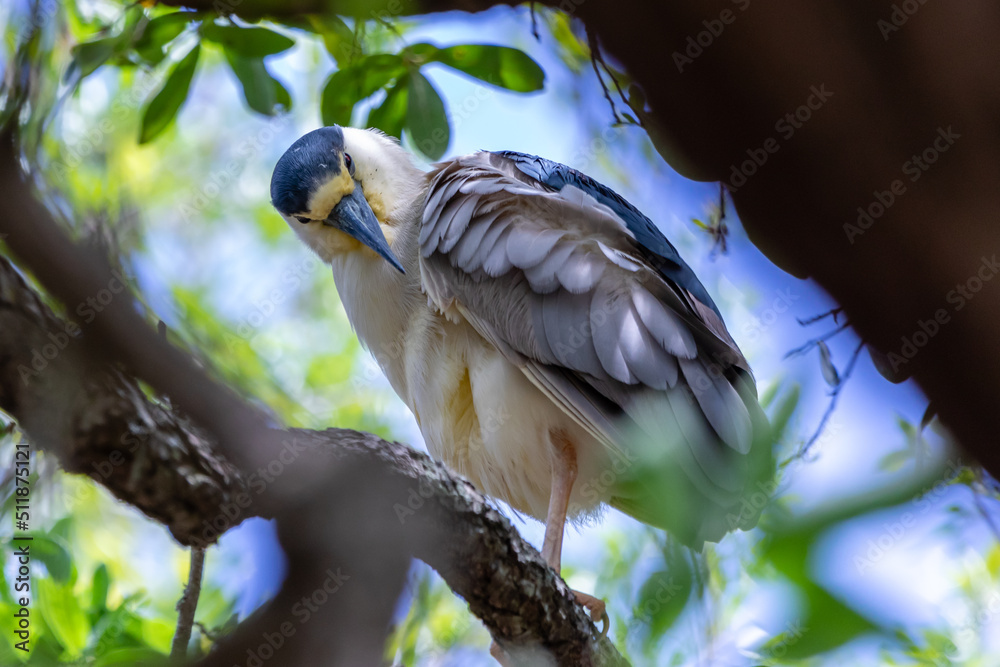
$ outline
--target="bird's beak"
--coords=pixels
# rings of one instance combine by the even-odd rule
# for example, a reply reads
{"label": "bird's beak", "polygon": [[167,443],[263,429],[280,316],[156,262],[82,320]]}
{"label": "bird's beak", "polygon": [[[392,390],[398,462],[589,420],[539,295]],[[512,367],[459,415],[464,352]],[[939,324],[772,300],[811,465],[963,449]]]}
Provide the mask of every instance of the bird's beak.
{"label": "bird's beak", "polygon": [[381,229],[377,219],[365,198],[361,186],[356,183],[352,193],[343,197],[323,223],[336,228],[350,235],[376,252],[401,272],[405,274],[405,270],[390,248]]}

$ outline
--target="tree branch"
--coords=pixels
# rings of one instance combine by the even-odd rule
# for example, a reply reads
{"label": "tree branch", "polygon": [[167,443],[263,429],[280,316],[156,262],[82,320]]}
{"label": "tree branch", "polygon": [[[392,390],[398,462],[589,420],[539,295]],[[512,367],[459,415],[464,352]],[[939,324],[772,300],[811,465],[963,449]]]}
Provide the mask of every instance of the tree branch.
{"label": "tree branch", "polygon": [[198,602],[200,595],[205,556],[205,549],[201,547],[191,547],[189,580],[177,605],[178,615],[177,628],[172,642],[171,657],[174,661],[184,662],[186,657],[188,644],[190,640]]}
{"label": "tree branch", "polygon": [[[313,592],[332,562],[330,555],[346,533],[357,534],[353,545],[379,534],[380,545],[339,555],[337,563],[352,562],[357,583],[373,553],[385,553],[388,539],[404,557],[415,556],[433,566],[519,664],[535,664],[538,650],[553,657],[558,665],[627,665],[608,640],[600,636],[565,584],[500,513],[468,483],[422,453],[368,434],[338,429],[316,432],[298,429],[283,432],[283,441],[260,471],[240,472],[215,452],[212,441],[183,416],[149,399],[133,381],[116,368],[89,360],[81,334],[69,336],[72,327],[52,313],[7,260],[0,255],[0,406],[14,417],[35,443],[58,455],[68,471],[88,474],[120,498],[167,526],[183,545],[209,546],[224,531],[251,516],[270,516],[275,507],[282,508],[281,532],[286,550],[300,554],[305,564],[263,616],[252,620],[237,636],[251,642],[281,626],[295,601]],[[291,664],[307,665],[319,655],[329,660],[329,651],[317,653],[304,632],[297,640],[289,639],[285,657],[298,656]],[[372,585],[356,586],[367,591],[393,577],[383,568],[368,575]],[[47,364],[24,383],[21,374],[39,354]],[[245,656],[246,647],[235,638],[219,656]],[[60,335],[67,339],[58,353],[46,358],[47,346]],[[388,570],[402,586],[406,568],[394,562]],[[362,526],[337,524],[345,515],[364,518]],[[326,637],[329,624],[311,624]],[[336,636],[357,637],[362,627]],[[364,495],[367,487],[381,489],[374,497]],[[335,485],[327,473],[339,469]],[[375,474],[384,479],[381,486],[371,482]],[[331,605],[325,613],[334,613],[341,605]],[[356,612],[366,600],[354,600]],[[344,656],[347,665],[359,657]],[[280,500],[260,501],[271,494]]]}

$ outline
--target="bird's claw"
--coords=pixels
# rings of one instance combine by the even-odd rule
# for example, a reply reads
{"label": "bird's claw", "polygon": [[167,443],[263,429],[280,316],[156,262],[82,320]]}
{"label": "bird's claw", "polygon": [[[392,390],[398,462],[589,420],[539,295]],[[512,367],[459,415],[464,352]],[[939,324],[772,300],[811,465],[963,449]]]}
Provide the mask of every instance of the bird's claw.
{"label": "bird's claw", "polygon": [[577,602],[587,610],[591,620],[596,624],[599,620],[602,624],[601,631],[601,636],[607,636],[610,625],[610,620],[606,610],[606,603],[602,600],[591,595],[574,590],[573,593]]}

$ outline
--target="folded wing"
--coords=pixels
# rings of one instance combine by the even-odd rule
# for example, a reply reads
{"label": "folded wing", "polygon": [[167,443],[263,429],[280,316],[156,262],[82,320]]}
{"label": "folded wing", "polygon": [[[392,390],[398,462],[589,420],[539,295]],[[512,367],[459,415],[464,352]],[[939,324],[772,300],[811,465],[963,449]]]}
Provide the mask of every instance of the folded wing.
{"label": "folded wing", "polygon": [[[759,409],[749,368],[701,283],[651,222],[609,189],[566,167],[520,154],[478,153],[439,165],[432,174],[420,231],[421,277],[429,298],[441,311],[464,319],[522,370],[545,394],[610,449],[626,450],[637,431],[663,443],[693,489],[723,510],[737,506],[747,484],[751,450],[761,450],[767,423]],[[655,492],[640,480],[624,483],[617,506],[645,521],[660,525],[677,521],[657,519]],[[725,530],[755,522],[756,515],[725,525],[681,528],[665,524],[690,542],[720,538]]]}

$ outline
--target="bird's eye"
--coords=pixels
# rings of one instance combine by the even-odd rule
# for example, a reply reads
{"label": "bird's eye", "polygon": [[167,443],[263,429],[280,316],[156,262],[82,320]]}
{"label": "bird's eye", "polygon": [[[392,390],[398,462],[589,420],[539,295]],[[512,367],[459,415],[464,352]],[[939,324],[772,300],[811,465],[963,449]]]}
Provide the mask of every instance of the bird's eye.
{"label": "bird's eye", "polygon": [[303,224],[307,224],[312,221],[308,218],[303,216],[295,216],[295,217],[299,222]]}
{"label": "bird's eye", "polygon": [[345,153],[344,156],[344,160],[349,172],[350,176],[354,177],[355,169],[354,164],[352,159],[349,154]]}

